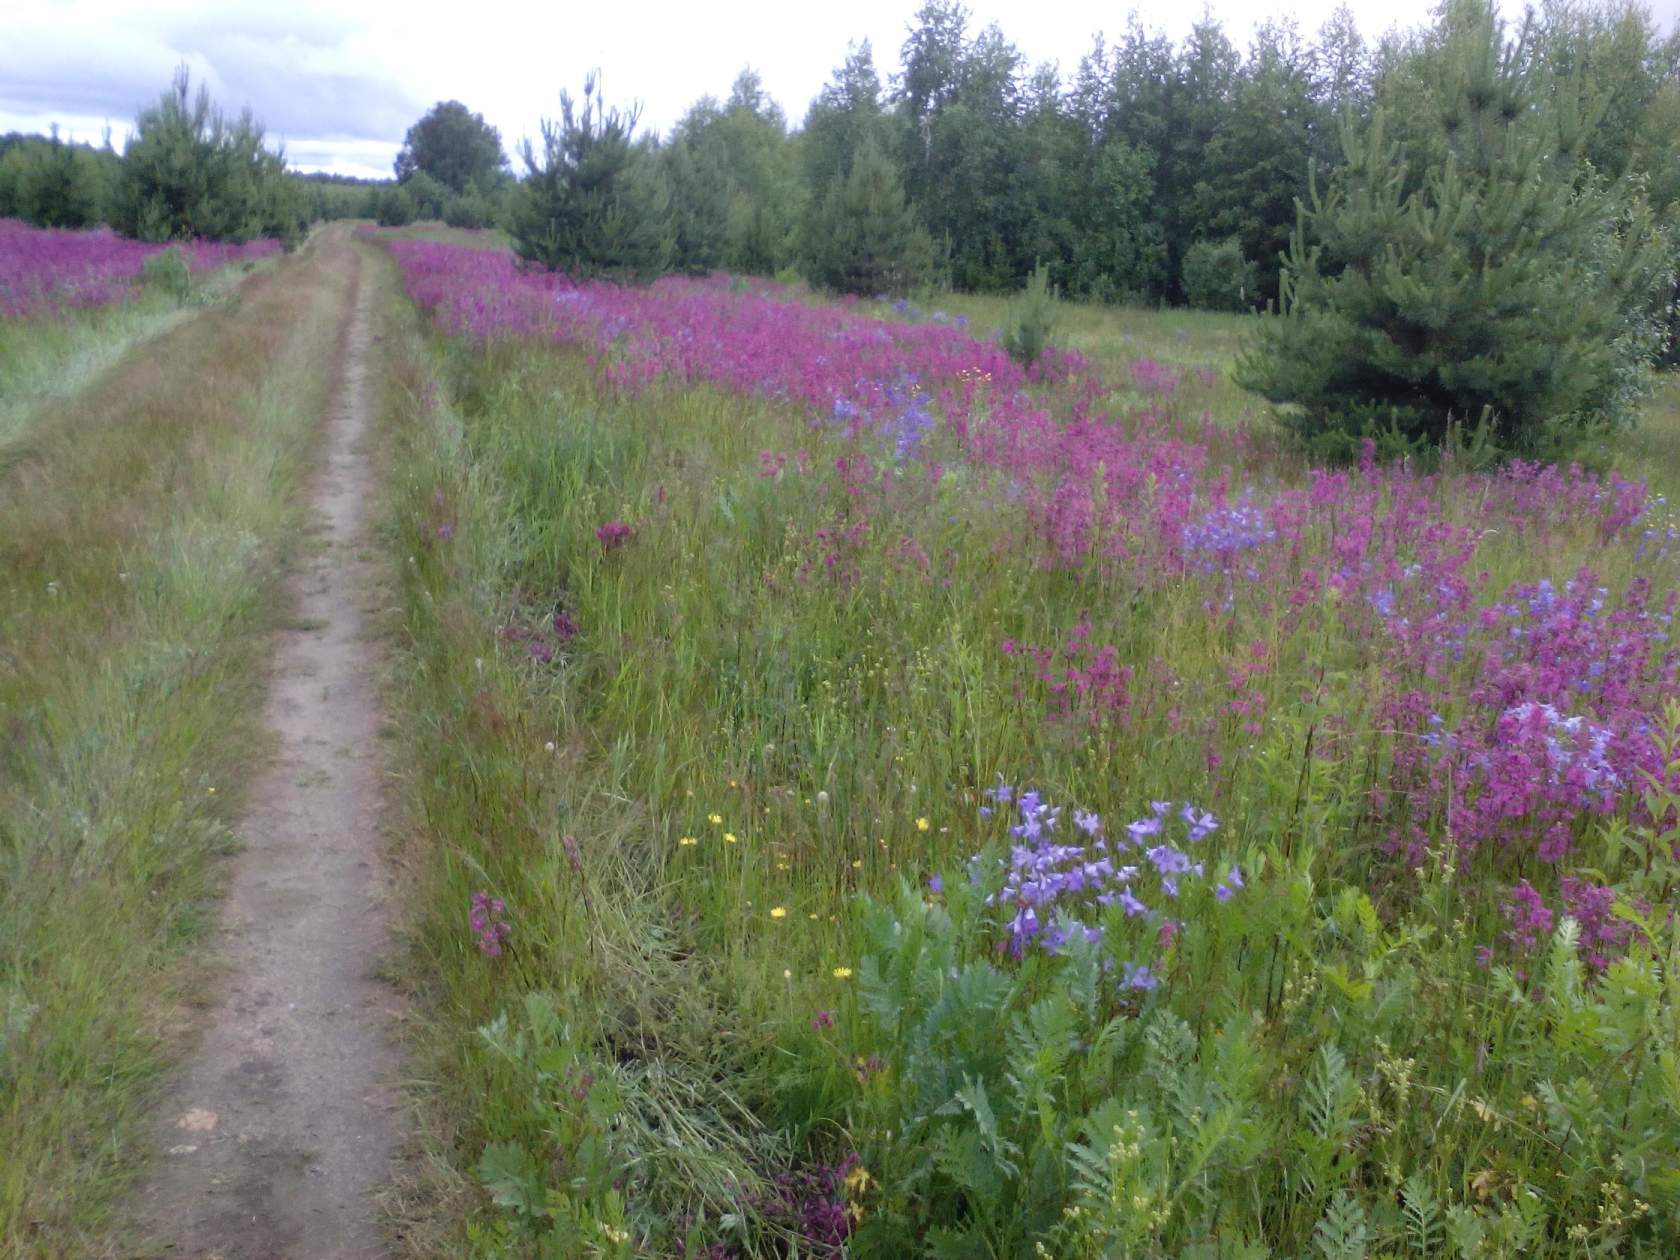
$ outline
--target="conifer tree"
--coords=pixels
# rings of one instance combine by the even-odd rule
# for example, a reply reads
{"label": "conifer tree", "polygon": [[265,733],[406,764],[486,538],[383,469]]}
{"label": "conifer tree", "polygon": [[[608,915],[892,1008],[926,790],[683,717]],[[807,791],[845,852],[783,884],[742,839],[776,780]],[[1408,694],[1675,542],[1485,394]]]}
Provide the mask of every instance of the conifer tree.
{"label": "conifer tree", "polygon": [[524,261],[581,278],[603,276],[634,280],[650,279],[666,268],[671,250],[667,194],[647,148],[635,139],[639,111],[605,107],[596,74],[587,77],[581,111],[568,92],[561,92],[561,120],[542,120],[542,149],[539,155],[528,140],[521,150],[527,173],[515,195],[510,221],[515,250]]}
{"label": "conifer tree", "polygon": [[1653,345],[1640,321],[1667,256],[1635,189],[1605,182],[1578,154],[1585,119],[1564,92],[1532,92],[1526,34],[1508,42],[1494,8],[1483,0],[1450,0],[1443,14],[1434,90],[1419,106],[1431,110],[1435,155],[1419,171],[1401,145],[1390,143],[1380,109],[1364,135],[1344,134],[1348,163],[1301,210],[1280,286],[1283,318],[1262,323],[1239,367],[1240,382],[1291,409],[1284,423],[1325,450],[1347,449],[1352,439],[1384,431],[1410,445],[1440,444],[1452,424],[1487,425],[1499,449],[1536,452],[1563,426],[1628,419]]}
{"label": "conifer tree", "polygon": [[932,266],[933,244],[906,200],[899,176],[890,158],[873,139],[865,139],[856,151],[845,181],[833,187],[815,214],[811,264],[815,280],[839,291],[864,295],[905,292],[926,281]]}
{"label": "conifer tree", "polygon": [[123,156],[122,171],[111,218],[113,226],[126,235],[151,241],[199,238],[241,241],[260,236],[278,236],[289,241],[301,234],[304,209],[302,194],[287,177],[284,154],[265,147],[263,129],[248,110],[231,119],[213,104],[202,85],[194,96],[185,66],[157,103],[141,112]]}

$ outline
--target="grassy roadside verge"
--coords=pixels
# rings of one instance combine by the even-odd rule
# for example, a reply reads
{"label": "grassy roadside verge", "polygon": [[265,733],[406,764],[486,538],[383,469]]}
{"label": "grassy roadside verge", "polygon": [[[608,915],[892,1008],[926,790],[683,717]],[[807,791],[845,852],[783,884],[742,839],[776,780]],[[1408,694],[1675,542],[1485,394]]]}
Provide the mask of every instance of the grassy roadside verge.
{"label": "grassy roadside verge", "polygon": [[228,849],[244,769],[261,756],[260,708],[276,578],[300,523],[298,494],[333,371],[349,280],[344,243],[318,237],[302,253],[242,288],[239,302],[177,326],[79,393],[44,403],[27,450],[0,473],[0,1146],[0,1256],[98,1256],[116,1199],[133,1176],[149,1088],[162,1068],[175,1004],[191,994],[194,946],[213,919],[217,855]]}
{"label": "grassy roadside verge", "polygon": [[206,308],[234,301],[240,285],[251,276],[273,270],[278,263],[273,258],[234,263],[194,279],[192,295],[186,302],[143,285],[135,300],[113,306],[72,311],[61,316],[0,321],[0,467],[7,463],[6,447],[24,435],[34,415],[49,403],[72,397],[138,345],[185,322]]}

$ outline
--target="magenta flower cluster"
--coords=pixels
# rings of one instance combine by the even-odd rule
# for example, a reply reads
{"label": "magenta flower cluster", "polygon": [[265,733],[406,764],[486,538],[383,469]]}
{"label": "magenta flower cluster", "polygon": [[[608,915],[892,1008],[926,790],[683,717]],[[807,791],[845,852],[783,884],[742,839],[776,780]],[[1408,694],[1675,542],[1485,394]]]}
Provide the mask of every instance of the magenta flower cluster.
{"label": "magenta flower cluster", "polygon": [[[35,228],[14,220],[0,219],[0,318],[33,317],[69,308],[104,306],[132,298],[145,260],[167,247],[125,239],[106,229],[83,231]],[[279,251],[277,241],[260,240],[239,246],[204,241],[180,243],[193,272],[207,272],[235,260],[263,257]]]}
{"label": "magenta flower cluster", "polygon": [[604,551],[611,551],[625,543],[633,536],[634,528],[628,523],[616,520],[604,523],[596,528],[595,535]]}
{"label": "magenta flower cluster", "polygon": [[[1560,894],[1556,911],[1530,882],[1524,879],[1508,891],[1504,908],[1508,925],[1501,941],[1519,959],[1545,951],[1559,917],[1566,916],[1575,920],[1580,930],[1577,946],[1584,961],[1595,971],[1602,972],[1617,958],[1627,953],[1634,939],[1634,925],[1616,913],[1617,894],[1613,888],[1571,876],[1564,876],[1560,882]],[[1649,905],[1637,899],[1629,904],[1641,915],[1649,914]],[[1497,954],[1492,947],[1480,950],[1484,961],[1491,961]]]}
{"label": "magenta flower cluster", "polygon": [[498,957],[503,953],[504,943],[511,933],[511,925],[506,918],[506,906],[503,899],[492,897],[486,892],[480,891],[473,894],[469,908],[469,926],[475,937],[480,951],[488,957]]}

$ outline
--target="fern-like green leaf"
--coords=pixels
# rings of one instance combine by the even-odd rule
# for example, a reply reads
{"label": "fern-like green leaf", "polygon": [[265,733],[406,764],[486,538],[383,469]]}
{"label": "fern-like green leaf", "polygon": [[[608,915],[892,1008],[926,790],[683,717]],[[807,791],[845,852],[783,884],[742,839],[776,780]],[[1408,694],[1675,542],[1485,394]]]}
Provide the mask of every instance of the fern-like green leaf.
{"label": "fern-like green leaf", "polygon": [[1365,1260],[1368,1240],[1368,1230],[1364,1211],[1358,1201],[1345,1191],[1338,1191],[1333,1197],[1324,1217],[1320,1221],[1314,1231],[1313,1242],[1319,1256],[1326,1260]]}
{"label": "fern-like green leaf", "polygon": [[1441,1206],[1427,1180],[1419,1173],[1407,1178],[1402,1187],[1402,1216],[1407,1244],[1414,1253],[1421,1257],[1433,1258],[1440,1254],[1444,1239],[1444,1227]]}

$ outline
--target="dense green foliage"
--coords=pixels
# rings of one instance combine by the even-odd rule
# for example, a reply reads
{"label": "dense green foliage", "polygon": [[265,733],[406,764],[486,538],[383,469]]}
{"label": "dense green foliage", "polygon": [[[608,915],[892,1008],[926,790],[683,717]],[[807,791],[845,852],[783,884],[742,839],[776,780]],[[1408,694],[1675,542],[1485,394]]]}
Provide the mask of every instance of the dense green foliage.
{"label": "dense green foliage", "polygon": [[456,195],[464,194],[470,184],[481,189],[495,183],[508,166],[499,131],[457,100],[438,103],[409,129],[394,165],[397,180],[406,182],[422,172]]}
{"label": "dense green foliage", "polygon": [[840,292],[863,295],[906,292],[925,282],[930,274],[934,246],[907,201],[892,162],[872,139],[865,139],[852,155],[846,178],[830,188],[821,206],[813,212],[809,264],[814,279]]}
{"label": "dense green foliage", "polygon": [[[916,223],[932,238],[932,281],[962,290],[1015,292],[1041,261],[1060,290],[1074,297],[1263,308],[1278,301],[1282,264],[1315,166],[1321,190],[1345,160],[1344,129],[1362,141],[1382,112],[1389,141],[1402,144],[1414,182],[1447,158],[1439,135],[1444,21],[1367,43],[1344,7],[1310,37],[1288,22],[1262,22],[1246,49],[1237,49],[1210,15],[1177,44],[1131,19],[1113,43],[1099,37],[1071,75],[1028,63],[995,25],[975,32],[956,0],[928,0],[913,17],[894,72],[878,69],[870,44],[854,45],[794,132],[748,71],[723,105],[708,97],[695,105],[660,146],[660,171],[670,202],[674,265],[683,270],[779,271],[788,266],[833,287],[849,273],[879,274],[877,232],[859,234],[856,261],[843,265],[832,229],[861,147],[872,143],[892,168]],[[1579,102],[1573,145],[1601,179],[1640,181],[1658,219],[1680,202],[1680,32],[1661,34],[1645,10],[1621,0],[1581,4],[1556,0],[1539,10],[1524,50],[1526,72],[1568,86]],[[1673,322],[1672,294],[1649,310],[1652,320]],[[900,269],[909,284],[921,271],[920,263]]]}
{"label": "dense green foliage", "polygon": [[308,221],[318,222],[375,217],[378,197],[388,182],[326,173],[312,172],[291,175],[300,190]]}
{"label": "dense green foliage", "polygon": [[1232,237],[1219,242],[1199,241],[1192,244],[1185,254],[1182,272],[1182,284],[1187,304],[1197,309],[1239,311],[1250,305],[1258,288],[1256,264],[1243,255],[1240,240]]}
{"label": "dense green foliage", "polygon": [[527,140],[521,149],[526,173],[513,199],[509,226],[517,253],[525,261],[582,278],[606,275],[628,279],[649,278],[664,269],[671,255],[668,198],[649,148],[635,137],[639,110],[623,110],[605,105],[596,75],[586,80],[581,111],[569,93],[561,91],[561,120],[543,119],[541,152]]}
{"label": "dense green foliage", "polygon": [[372,212],[385,225],[400,225],[417,219],[442,221],[453,227],[484,228],[503,217],[512,182],[499,131],[458,101],[440,102],[410,128],[395,163],[395,174],[406,195],[406,202],[384,193],[376,194]]}
{"label": "dense green foliage", "polygon": [[155,104],[141,111],[125,151],[109,222],[123,234],[149,241],[195,239],[243,241],[268,235],[294,241],[302,232],[304,207],[296,185],[286,177],[284,155],[265,147],[263,129],[248,110],[231,119],[211,99],[203,86],[194,97],[185,67]]}
{"label": "dense green foliage", "polygon": [[757,74],[745,70],[737,79],[726,102],[720,104],[709,96],[694,104],[660,149],[661,165],[671,193],[674,267],[701,272],[717,268],[766,276],[794,262],[795,232],[803,206],[795,157],[782,111],[764,92]]}
{"label": "dense green foliage", "polygon": [[381,226],[398,227],[406,226],[414,222],[418,215],[417,203],[408,189],[400,184],[381,188],[375,195],[372,202],[373,217]]}
{"label": "dense green foliage", "polygon": [[1436,89],[1412,104],[1405,132],[1411,144],[1391,142],[1381,108],[1364,134],[1347,136],[1347,161],[1305,208],[1286,263],[1282,319],[1260,323],[1242,380],[1273,401],[1294,405],[1286,421],[1307,440],[1337,442],[1385,431],[1401,442],[1439,444],[1452,424],[1485,427],[1500,448],[1532,454],[1559,425],[1631,421],[1657,331],[1648,317],[1654,294],[1672,292],[1672,245],[1652,224],[1650,209],[1637,183],[1606,180],[1584,152],[1586,136],[1601,124],[1607,105],[1590,99],[1578,73],[1550,74],[1531,46],[1529,30],[1508,42],[1490,5],[1464,0],[1447,8],[1435,61]]}
{"label": "dense green foliage", "polygon": [[83,228],[104,222],[119,161],[109,147],[101,148],[61,140],[56,130],[47,138],[16,135],[0,138],[0,218],[17,218],[41,227]]}

